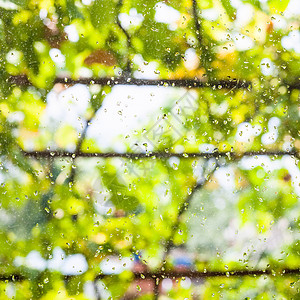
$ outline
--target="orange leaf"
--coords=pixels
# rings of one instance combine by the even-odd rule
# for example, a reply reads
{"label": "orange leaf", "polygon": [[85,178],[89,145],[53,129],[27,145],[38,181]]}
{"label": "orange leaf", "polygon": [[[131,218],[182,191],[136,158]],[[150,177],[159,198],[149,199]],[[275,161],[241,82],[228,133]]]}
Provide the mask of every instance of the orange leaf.
{"label": "orange leaf", "polygon": [[103,64],[107,66],[111,66],[116,65],[117,61],[114,55],[110,52],[106,50],[99,49],[90,54],[84,61],[85,64],[90,65],[97,63],[99,64]]}

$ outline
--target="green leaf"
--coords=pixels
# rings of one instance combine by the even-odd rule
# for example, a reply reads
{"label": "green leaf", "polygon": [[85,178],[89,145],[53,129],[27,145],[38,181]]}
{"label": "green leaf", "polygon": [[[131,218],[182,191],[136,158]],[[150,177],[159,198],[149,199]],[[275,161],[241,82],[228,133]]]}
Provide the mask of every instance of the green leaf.
{"label": "green leaf", "polygon": [[119,182],[118,178],[116,173],[111,173],[100,169],[100,171],[102,175],[102,179],[105,185],[109,190],[111,194],[110,200],[117,208],[122,209],[125,211],[132,211],[136,209],[138,207],[139,203],[138,199],[129,192],[127,186]]}
{"label": "green leaf", "polygon": [[254,6],[260,10],[262,10],[261,4],[259,0],[241,0],[245,3],[248,3]]}
{"label": "green leaf", "polygon": [[69,17],[71,22],[74,19],[83,19],[83,15],[82,14],[79,10],[77,6],[74,2],[74,0],[67,0],[66,2],[67,14]]}
{"label": "green leaf", "polygon": [[287,7],[289,3],[289,0],[269,0],[268,3],[269,8],[271,13],[279,13],[284,12]]}
{"label": "green leaf", "polygon": [[174,32],[171,31],[166,24],[156,22],[150,19],[144,21],[142,26],[137,35],[141,39],[143,43],[143,55],[146,60],[158,59],[168,54],[169,49],[175,46],[173,42]]}
{"label": "green leaf", "polygon": [[28,67],[32,70],[34,74],[38,74],[39,70],[39,62],[37,54],[33,45],[33,41],[29,40],[27,40],[21,44],[22,46],[22,51],[24,55],[24,57],[27,63]]}
{"label": "green leaf", "polygon": [[229,0],[221,0],[223,6],[226,11],[226,12],[231,20],[234,20],[236,17],[236,9],[231,5],[231,1]]}
{"label": "green leaf", "polygon": [[99,0],[95,0],[92,5],[90,9],[90,13],[91,21],[94,27],[98,29],[100,29],[114,22],[117,12],[116,6],[118,5],[112,0],[112,1]]}

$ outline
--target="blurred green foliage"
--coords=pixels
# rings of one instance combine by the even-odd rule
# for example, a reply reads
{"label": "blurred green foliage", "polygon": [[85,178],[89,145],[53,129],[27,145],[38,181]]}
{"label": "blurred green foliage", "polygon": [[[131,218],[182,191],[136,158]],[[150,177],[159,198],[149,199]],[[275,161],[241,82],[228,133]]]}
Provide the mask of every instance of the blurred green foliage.
{"label": "blurred green foliage", "polygon": [[[201,271],[209,270],[216,271],[266,269],[274,270],[276,276],[238,277],[198,280],[180,278],[159,287],[162,299],[299,299],[299,275],[281,276],[278,272],[285,268],[299,268],[299,158],[281,156],[241,158],[245,151],[272,151],[293,150],[299,153],[299,63],[299,16],[296,9],[297,1],[282,0],[254,1],[207,0],[203,1],[111,0],[76,1],[72,0],[0,1],[0,275],[21,274],[27,278],[21,282],[1,281],[0,286],[0,299],[86,299],[99,297],[107,299],[154,298],[154,293],[133,279],[132,272],[127,270],[133,263],[135,269],[142,264],[142,271],[180,270],[176,255],[192,260],[189,269]],[[53,94],[61,102],[71,87],[67,84],[55,84],[55,78],[142,77],[144,67],[153,66],[150,76],[160,79],[194,79],[200,81],[240,80],[251,81],[252,87],[247,89],[210,87],[188,90],[187,97],[182,88],[173,88],[166,105],[159,110],[159,118],[134,130],[133,139],[122,136],[116,141],[131,153],[135,140],[142,140],[138,148],[166,152],[193,152],[217,150],[229,154],[224,158],[102,158],[54,157],[51,150],[94,152],[116,151],[116,144],[101,148],[97,140],[86,133],[100,113],[106,110],[104,103],[116,87],[91,85],[86,90],[89,96],[88,104],[78,109],[79,129],[62,114],[59,126],[52,119],[45,122]],[[76,269],[69,260],[80,253],[88,265]],[[27,156],[24,151],[50,150],[48,157],[35,158]],[[15,82],[10,77],[27,75],[31,86]],[[56,266],[52,265],[57,249],[63,253]],[[80,95],[75,95],[67,104],[81,103]],[[94,282],[95,277],[104,273],[108,276]],[[108,263],[113,270],[105,271],[103,263]],[[203,187],[195,191],[194,186],[204,181]],[[232,150],[241,156],[231,157]],[[121,264],[121,268],[116,266],[115,257]]]}

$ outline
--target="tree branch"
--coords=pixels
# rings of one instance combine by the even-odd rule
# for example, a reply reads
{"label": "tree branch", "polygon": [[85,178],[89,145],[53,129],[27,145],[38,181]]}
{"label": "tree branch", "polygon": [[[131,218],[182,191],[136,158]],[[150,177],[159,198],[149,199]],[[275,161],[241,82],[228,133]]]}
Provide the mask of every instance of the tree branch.
{"label": "tree branch", "polygon": [[209,175],[205,176],[205,178],[200,182],[195,185],[192,191],[181,204],[179,208],[175,223],[174,224],[170,235],[166,242],[166,246],[164,254],[162,261],[162,265],[163,265],[173,245],[173,240],[176,233],[177,232],[181,222],[181,218],[183,214],[187,210],[190,205],[190,203],[195,193],[196,192],[202,188],[209,180],[209,179],[215,170],[217,166],[216,162],[214,168],[210,173]]}
{"label": "tree branch", "polygon": [[[181,218],[183,214],[188,208],[195,192],[202,188],[208,181],[210,177],[210,176],[214,171],[216,167],[216,163],[214,169],[208,176],[204,178],[202,182],[196,184],[193,189],[192,191],[181,204],[177,215],[176,220],[173,226],[172,225],[172,230],[170,235],[168,239],[166,240],[165,244],[166,244],[161,264],[158,270],[162,270],[163,266],[165,263],[166,259],[170,252],[173,246],[173,240],[175,235],[179,228],[181,222]],[[155,299],[158,299],[159,294],[159,290],[157,286],[154,292]],[[155,285],[159,285],[159,281],[156,280]]]}
{"label": "tree branch", "polygon": [[198,41],[200,50],[201,50],[200,59],[202,65],[206,71],[206,73],[209,79],[211,76],[211,72],[209,72],[213,69],[211,68],[211,64],[213,53],[209,53],[208,49],[209,45],[205,45],[203,38],[202,30],[201,25],[201,21],[198,15],[198,11],[197,0],[192,0],[192,4],[193,14],[196,32],[196,36]]}
{"label": "tree branch", "polygon": [[[84,128],[79,139],[78,139],[75,151],[74,152],[72,155],[74,158],[80,154],[80,150],[83,142],[86,136],[87,131],[89,126],[92,119],[95,115],[97,113],[94,113],[90,119],[86,121],[85,127]],[[71,172],[69,177],[67,181],[67,182],[72,183],[73,183],[75,175],[75,168],[71,167]],[[72,165],[73,167],[73,164]]]}
{"label": "tree branch", "polygon": [[[122,25],[118,17],[119,17],[119,13],[121,8],[123,5],[123,0],[119,0],[118,4],[117,5],[117,11],[116,22],[118,26],[124,34],[126,36],[127,44],[127,50],[130,51],[128,50],[134,47],[132,47],[131,38],[129,34]],[[126,71],[127,72],[129,77],[132,72],[131,71],[131,69],[129,55],[128,51],[127,53]]]}
{"label": "tree branch", "polygon": [[196,31],[196,34],[198,41],[200,47],[202,48],[202,43],[201,28],[201,24],[198,16],[198,12],[197,1],[195,0],[192,1],[193,14]]}

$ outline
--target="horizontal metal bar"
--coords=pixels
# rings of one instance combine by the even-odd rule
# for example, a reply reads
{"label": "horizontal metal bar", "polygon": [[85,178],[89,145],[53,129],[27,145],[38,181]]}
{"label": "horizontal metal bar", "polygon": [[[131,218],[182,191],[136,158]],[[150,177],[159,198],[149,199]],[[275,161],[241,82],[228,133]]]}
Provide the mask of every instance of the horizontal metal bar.
{"label": "horizontal metal bar", "polygon": [[[142,79],[122,77],[89,78],[74,79],[66,77],[58,77],[54,79],[54,84],[59,83],[68,85],[83,84],[89,85],[94,84],[98,84],[103,86],[108,85],[108,86],[121,85],[151,86],[169,86],[174,87],[197,88],[203,88],[208,87],[214,89],[251,89],[252,85],[251,81],[236,79],[220,80],[210,81],[208,82],[204,80],[194,79]],[[18,75],[16,76],[10,76],[8,80],[11,84],[22,86],[29,86],[34,85],[26,75]],[[290,90],[296,89],[300,89],[300,81],[297,81],[293,83],[282,82],[281,84],[285,86]]]}
{"label": "horizontal metal bar", "polygon": [[55,158],[70,157],[75,158],[79,157],[92,158],[92,157],[99,158],[113,158],[115,157],[131,159],[158,158],[168,158],[172,157],[185,158],[195,158],[199,157],[208,158],[217,158],[226,157],[232,159],[237,159],[246,156],[252,157],[255,156],[261,156],[265,155],[270,156],[282,156],[286,155],[293,156],[299,158],[299,153],[295,151],[250,151],[238,153],[239,152],[223,152],[217,151],[206,153],[208,152],[191,152],[193,153],[186,152],[182,153],[162,152],[131,153],[129,152],[125,153],[111,152],[81,152],[75,153],[64,151],[22,151],[25,156],[36,158]]}
{"label": "horizontal metal bar", "polygon": [[[183,278],[188,277],[192,279],[210,278],[219,277],[225,277],[229,278],[234,277],[241,277],[250,276],[254,277],[259,276],[287,276],[300,275],[300,268],[289,268],[279,269],[273,270],[268,268],[268,269],[241,270],[217,271],[178,271],[151,272],[134,272],[133,274],[134,278],[139,279],[150,279],[179,278]],[[4,274],[0,276],[0,281],[17,282],[23,281],[29,279],[25,276],[20,274],[12,274],[10,275]],[[100,274],[95,277],[95,279],[102,279],[108,277],[118,276],[118,274]],[[67,280],[72,277],[77,275],[62,275],[63,278]]]}
{"label": "horizontal metal bar", "polygon": [[[258,269],[254,270],[241,270],[225,271],[219,272],[221,271],[201,271],[203,272],[195,271],[185,271],[181,272],[175,271],[170,271],[154,273],[150,272],[138,273],[134,273],[134,278],[146,278],[144,279],[157,278],[161,279],[168,278],[183,278],[188,277],[194,279],[220,277],[236,277],[255,276],[259,276],[264,275],[268,276],[272,275],[276,276],[291,275],[296,275],[300,274],[300,269],[284,269],[279,271],[268,269],[264,270]],[[108,277],[105,274],[104,277]],[[98,275],[101,277],[102,275]]]}
{"label": "horizontal metal bar", "polygon": [[[84,84],[88,85],[95,84],[112,86],[117,85],[125,85],[148,86],[166,86],[175,87],[198,88],[203,88],[207,87],[217,89],[251,89],[251,82],[243,80],[231,79],[233,80],[223,80],[207,82],[199,80],[187,79],[147,79],[127,78],[123,77],[113,78],[115,77],[107,78],[81,78],[76,80],[69,78],[61,78],[59,77],[54,80],[54,84],[58,83],[70,85],[79,84]],[[22,86],[28,86],[33,85],[27,76],[23,75],[17,76],[12,76],[8,79],[10,83]]]}
{"label": "horizontal metal bar", "polygon": [[[250,276],[273,275],[279,276],[286,275],[295,275],[300,274],[300,269],[285,269],[278,271],[267,269],[265,270],[238,270],[218,272],[219,271],[205,271],[201,272],[197,271],[179,272],[174,271],[174,272],[149,273],[143,274],[146,278],[178,278],[182,277],[197,278],[222,277],[233,277],[231,276],[238,277]],[[142,276],[139,274],[135,274],[136,279]]]}

